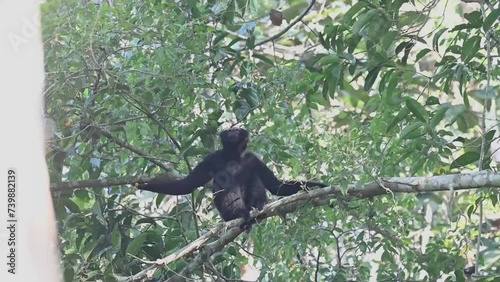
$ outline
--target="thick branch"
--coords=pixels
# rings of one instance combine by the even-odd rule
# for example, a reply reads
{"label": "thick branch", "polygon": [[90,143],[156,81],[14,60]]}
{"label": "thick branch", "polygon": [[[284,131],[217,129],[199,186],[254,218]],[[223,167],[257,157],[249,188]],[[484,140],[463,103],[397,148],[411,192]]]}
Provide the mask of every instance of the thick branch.
{"label": "thick branch", "polygon": [[[464,174],[457,174],[426,177],[396,177],[384,179],[377,183],[372,183],[364,185],[351,185],[348,187],[347,194],[361,198],[365,198],[393,193],[422,193],[454,190],[452,191],[489,187],[500,188],[500,173],[496,173],[491,171],[481,171],[476,173]],[[321,206],[330,204],[329,199],[336,195],[341,195],[342,193],[338,187],[333,186],[325,188],[301,192],[291,196],[285,197],[266,205],[262,211],[253,212],[251,216],[264,215],[265,218],[269,217],[294,212],[306,204],[311,204],[315,206]],[[167,281],[184,281],[182,280],[176,280],[190,275],[196,269],[201,266],[204,261],[217,252],[223,249],[225,245],[237,238],[240,224],[244,222],[241,218],[226,223],[230,231],[219,239],[205,246],[190,264],[181,271],[181,276],[176,276]],[[158,262],[163,265],[173,262],[200,248],[206,242],[221,230],[224,225],[220,225],[201,237],[177,252],[166,257]],[[147,272],[159,266],[155,265],[148,268],[141,272],[122,281],[135,281],[132,279],[137,279],[144,278]]]}
{"label": "thick branch", "polygon": [[[169,255],[165,258],[156,260],[153,265],[150,266],[138,273],[132,276],[126,277],[122,277],[117,281],[124,282],[128,282],[137,281],[147,277],[149,273],[153,274],[155,270],[162,266],[166,265],[179,259],[201,248],[207,241],[220,234],[223,229],[225,225],[224,224],[220,224],[213,228],[202,236],[197,239],[178,251]],[[236,234],[235,238],[238,236]]]}
{"label": "thick branch", "polygon": [[185,277],[192,273],[204,264],[204,262],[208,261],[211,256],[216,253],[221,251],[225,246],[237,238],[242,232],[239,226],[238,226],[231,229],[219,239],[205,246],[199,254],[177,275],[165,281],[168,282],[186,281]]}
{"label": "thick branch", "polygon": [[[160,176],[149,176],[145,177],[137,176],[127,176],[129,177],[124,177],[101,179],[94,179],[78,181],[74,181],[55,183],[50,183],[50,188],[52,191],[71,190],[82,188],[103,188],[113,186],[132,184],[138,182],[148,182]],[[173,173],[166,173],[160,175],[162,179],[171,180],[175,180],[179,178],[177,174]]]}
{"label": "thick branch", "polygon": [[[346,194],[360,198],[366,198],[394,193],[427,193],[431,192],[464,190],[471,189],[493,187],[500,188],[500,174],[487,170],[478,172],[466,174],[457,174],[423,177],[396,177],[383,179],[378,183],[376,182],[364,185],[349,185]],[[252,213],[252,216],[263,215],[267,217],[293,212],[301,207],[306,203],[310,203],[317,206],[325,205],[329,204],[329,199],[337,195],[342,195],[341,188],[334,186],[308,191],[302,191],[292,196],[284,197],[265,206],[263,210]],[[242,223],[241,218],[227,223],[230,228],[237,226]]]}

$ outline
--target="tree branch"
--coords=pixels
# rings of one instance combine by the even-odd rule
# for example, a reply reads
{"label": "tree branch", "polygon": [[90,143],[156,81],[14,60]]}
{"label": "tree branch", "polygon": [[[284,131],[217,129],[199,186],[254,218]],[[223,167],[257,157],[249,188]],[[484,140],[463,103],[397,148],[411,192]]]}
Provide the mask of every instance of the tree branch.
{"label": "tree branch", "polygon": [[[395,177],[364,185],[350,185],[346,194],[361,198],[366,198],[383,195],[390,193],[423,193],[443,191],[451,191],[491,187],[500,188],[500,173],[489,171],[481,171],[473,173],[445,175],[426,177]],[[123,278],[122,282],[134,281],[145,278],[147,273],[161,265],[166,265],[183,257],[201,248],[203,250],[177,275],[166,281],[182,281],[192,273],[214,254],[222,250],[224,246],[233,241],[240,234],[239,225],[243,223],[243,219],[237,219],[224,224],[219,225],[177,252],[157,261],[157,265],[151,266],[137,274],[129,277]],[[334,186],[324,188],[300,192],[292,196],[284,197],[265,206],[263,210],[252,212],[252,217],[260,215],[265,218],[294,212],[306,204],[311,204],[315,206],[321,206],[330,204],[330,199],[337,195],[342,195],[341,188]],[[219,239],[203,247],[204,243],[217,236],[224,226],[230,230]]]}
{"label": "tree branch", "polygon": [[93,179],[78,181],[74,181],[54,183],[50,183],[50,189],[53,191],[72,190],[80,188],[106,188],[106,187],[123,185],[132,184],[138,182],[149,182],[159,177],[163,178],[167,180],[175,180],[179,178],[177,174],[173,173],[166,173],[161,175],[149,176],[133,176],[112,178],[102,179]]}
{"label": "tree branch", "polygon": [[[165,258],[156,260],[153,265],[148,267],[140,272],[132,276],[126,277],[122,277],[117,280],[120,282],[128,282],[137,281],[144,278],[148,277],[153,274],[155,270],[159,268],[177,260],[199,249],[209,240],[217,235],[219,236],[226,224],[222,223],[213,228],[202,236],[197,239],[178,251],[167,256]],[[228,241],[224,246],[228,243]],[[186,268],[190,266],[188,265]],[[234,236],[233,241],[235,237]]]}
{"label": "tree branch", "polygon": [[192,273],[204,264],[204,262],[209,260],[212,255],[220,251],[228,244],[238,237],[243,231],[238,226],[231,229],[219,239],[205,246],[201,252],[179,273],[175,276],[164,281],[167,282],[178,282],[186,281],[185,277]]}
{"label": "tree branch", "polygon": [[142,150],[136,147],[135,147],[128,143],[119,139],[114,136],[108,131],[102,128],[96,127],[93,128],[100,134],[112,140],[117,144],[122,147],[127,149],[135,153],[140,156],[149,160],[163,169],[168,172],[174,171],[172,168],[160,161],[155,158],[156,157],[151,156]]}
{"label": "tree branch", "polygon": [[131,145],[125,141],[119,139],[103,128],[93,127],[93,129],[100,134],[114,141],[116,144],[133,152],[140,156],[149,160],[163,169],[168,172],[159,175],[146,177],[136,176],[123,177],[106,179],[98,179],[78,181],[74,181],[55,183],[50,183],[50,189],[57,191],[69,189],[86,188],[101,188],[128,184],[132,184],[139,181],[150,181],[158,177],[168,180],[173,180],[182,178],[184,176],[166,164],[149,155],[144,151]]}
{"label": "tree branch", "polygon": [[[307,13],[311,10],[316,1],[317,0],[311,0],[307,8],[293,21],[281,31],[274,35],[268,38],[258,42],[254,44],[254,47],[256,47],[272,41],[280,37],[290,30],[293,26],[303,19]],[[244,48],[239,51],[247,50],[249,48],[247,47]]]}

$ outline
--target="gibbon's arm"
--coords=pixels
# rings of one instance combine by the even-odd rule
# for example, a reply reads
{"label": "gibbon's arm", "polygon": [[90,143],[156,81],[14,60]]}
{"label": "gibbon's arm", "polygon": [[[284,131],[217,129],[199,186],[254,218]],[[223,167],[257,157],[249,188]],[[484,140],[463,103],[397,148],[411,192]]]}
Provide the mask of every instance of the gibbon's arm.
{"label": "gibbon's arm", "polygon": [[306,182],[296,181],[289,181],[283,182],[276,178],[274,174],[257,156],[253,155],[253,165],[260,178],[266,189],[270,191],[273,195],[282,196],[287,196],[292,195],[296,193],[301,190],[303,186],[308,187],[318,186],[322,188],[328,186],[322,183],[305,181]]}
{"label": "gibbon's arm", "polygon": [[172,181],[154,181],[147,183],[141,183],[135,186],[139,189],[165,194],[172,195],[184,195],[192,193],[195,189],[209,182],[212,178],[211,174],[213,166],[213,155],[209,155],[200,163],[183,179]]}

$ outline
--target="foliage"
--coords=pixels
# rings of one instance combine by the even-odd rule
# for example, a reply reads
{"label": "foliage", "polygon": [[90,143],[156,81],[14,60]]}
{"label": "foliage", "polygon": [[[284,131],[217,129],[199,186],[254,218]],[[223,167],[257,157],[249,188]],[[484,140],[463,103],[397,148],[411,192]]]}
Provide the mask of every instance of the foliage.
{"label": "foliage", "polygon": [[[284,179],[320,177],[324,182],[344,187],[376,181],[381,177],[442,174],[493,168],[490,147],[498,137],[497,128],[480,129],[483,110],[496,112],[500,70],[491,58],[498,55],[500,35],[498,0],[483,6],[443,1],[318,1],[300,23],[272,43],[260,43],[278,32],[305,10],[309,2],[296,0],[277,7],[274,1],[237,0],[221,1],[115,1],[113,7],[104,1],[53,0],[41,5],[46,69],[46,114],[58,124],[53,150],[47,157],[52,183],[151,175],[164,172],[154,161],[166,164],[171,171],[186,173],[204,156],[218,147],[217,131],[232,125],[245,126],[253,135],[249,146]],[[498,214],[498,190],[482,189],[478,192],[395,196],[391,195],[369,199],[332,198],[331,207],[306,206],[285,218],[270,218],[210,259],[215,268],[204,275],[240,278],[241,267],[252,262],[261,269],[259,281],[323,280],[327,281],[376,280],[463,281],[462,268],[470,263],[478,232],[478,207],[483,204],[486,215]],[[149,262],[174,253],[221,221],[211,204],[211,194],[202,188],[191,197],[174,197],[135,192],[128,184],[100,189],[65,190],[55,196],[65,281],[112,281],[141,272]],[[482,273],[489,278],[500,275],[500,269],[492,263],[500,259],[499,242],[493,221],[487,220],[483,228]],[[193,257],[185,257],[154,273],[155,282],[176,275]],[[271,26],[266,16],[271,8],[281,8],[285,20],[283,26]],[[201,269],[191,275],[194,280],[202,277]],[[473,10],[453,12],[454,7]],[[253,248],[250,256],[242,249]]]}

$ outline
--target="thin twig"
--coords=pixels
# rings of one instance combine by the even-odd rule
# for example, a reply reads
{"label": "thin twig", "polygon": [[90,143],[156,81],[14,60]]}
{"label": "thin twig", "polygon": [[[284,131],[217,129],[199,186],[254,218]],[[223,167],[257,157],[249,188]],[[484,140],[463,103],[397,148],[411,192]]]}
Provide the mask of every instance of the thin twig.
{"label": "thin twig", "polygon": [[[483,164],[485,155],[486,141],[486,105],[488,101],[488,95],[485,95],[483,100],[482,121],[481,130],[482,130],[480,158],[479,163],[479,170],[483,170]],[[475,276],[479,277],[480,250],[482,236],[483,212],[483,203],[481,199],[478,204],[479,204],[479,216],[478,233],[476,245],[476,251]],[[490,84],[492,67],[491,62],[491,51],[490,38],[491,34],[490,30],[486,30],[485,33],[486,44],[486,48],[487,70],[486,93],[489,93],[490,89]],[[486,16],[485,5],[484,1],[481,1],[480,6],[484,18]],[[479,197],[482,199],[483,195],[479,189]]]}
{"label": "thin twig", "polygon": [[[311,0],[311,1],[306,9],[293,21],[281,31],[274,35],[268,38],[254,44],[254,47],[256,47],[267,43],[279,38],[287,32],[295,25],[302,20],[305,16],[312,8],[316,1],[317,0]],[[238,51],[241,51],[248,50],[248,46],[247,46],[242,49]]]}
{"label": "thin twig", "polygon": [[320,258],[320,249],[318,246],[318,252],[316,260],[316,264],[315,279],[316,282],[318,281],[319,268],[320,264],[319,260]]}

